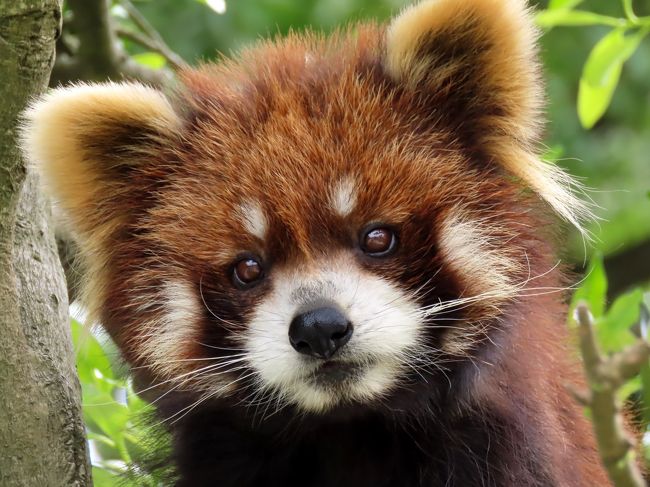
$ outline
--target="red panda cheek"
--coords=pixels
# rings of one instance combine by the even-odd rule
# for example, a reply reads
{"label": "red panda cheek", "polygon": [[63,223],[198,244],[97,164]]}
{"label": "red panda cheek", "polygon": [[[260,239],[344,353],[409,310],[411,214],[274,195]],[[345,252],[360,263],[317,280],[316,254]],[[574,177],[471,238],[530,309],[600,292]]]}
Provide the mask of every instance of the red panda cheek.
{"label": "red panda cheek", "polygon": [[184,362],[193,356],[196,345],[201,336],[202,316],[202,305],[193,284],[185,278],[168,279],[159,292],[157,311],[151,318],[141,325],[138,335],[139,343],[137,350],[139,357],[139,361],[147,365],[157,376],[172,379],[191,369],[193,364]]}
{"label": "red panda cheek", "polygon": [[470,296],[485,296],[485,299],[494,303],[512,298],[516,293],[517,277],[521,272],[521,259],[523,251],[511,245],[506,245],[508,236],[513,237],[512,232],[504,228],[497,228],[498,224],[493,222],[482,222],[480,217],[474,217],[456,208],[445,215],[440,225],[439,236],[440,248],[444,261],[460,278]]}
{"label": "red panda cheek", "polygon": [[439,245],[443,266],[453,273],[457,280],[460,293],[455,306],[452,299],[448,304],[450,311],[456,307],[463,310],[464,321],[462,326],[452,327],[443,335],[441,347],[445,352],[458,356],[464,356],[485,338],[488,327],[503,311],[504,306],[519,297],[526,282],[526,251],[513,243],[514,232],[498,222],[489,222],[458,209],[454,209],[444,216],[439,226]]}

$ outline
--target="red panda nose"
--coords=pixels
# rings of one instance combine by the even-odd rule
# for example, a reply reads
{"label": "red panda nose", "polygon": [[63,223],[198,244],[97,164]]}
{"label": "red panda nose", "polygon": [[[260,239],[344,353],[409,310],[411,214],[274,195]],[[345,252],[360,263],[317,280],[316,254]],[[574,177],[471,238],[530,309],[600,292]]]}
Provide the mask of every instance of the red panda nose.
{"label": "red panda nose", "polygon": [[298,315],[292,319],[289,329],[289,340],[294,349],[300,353],[328,360],[334,353],[348,342],[352,334],[352,325],[341,311],[333,307],[321,307]]}

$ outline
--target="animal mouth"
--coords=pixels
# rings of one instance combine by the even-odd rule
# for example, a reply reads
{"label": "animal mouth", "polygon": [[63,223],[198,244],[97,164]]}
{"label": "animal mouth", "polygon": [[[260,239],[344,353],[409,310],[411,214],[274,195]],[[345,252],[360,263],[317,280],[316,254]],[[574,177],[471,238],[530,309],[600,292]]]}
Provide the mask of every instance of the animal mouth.
{"label": "animal mouth", "polygon": [[310,380],[313,384],[321,386],[330,386],[341,385],[345,383],[353,381],[359,378],[363,371],[364,367],[359,364],[337,360],[330,360],[325,362],[312,373]]}

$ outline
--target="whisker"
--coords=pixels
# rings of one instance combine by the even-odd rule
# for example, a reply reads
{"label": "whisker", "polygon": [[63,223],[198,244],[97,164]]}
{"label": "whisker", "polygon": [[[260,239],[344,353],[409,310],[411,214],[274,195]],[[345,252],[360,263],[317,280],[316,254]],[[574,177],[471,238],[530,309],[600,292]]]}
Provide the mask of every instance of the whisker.
{"label": "whisker", "polygon": [[239,381],[254,374],[256,372],[252,372],[244,376],[236,379],[230,382],[215,390],[208,393],[201,397],[191,405],[180,410],[169,417],[164,419],[163,422],[167,422],[180,414],[182,414],[169,424],[172,425],[184,418],[184,417],[201,404],[214,397],[218,395],[222,391],[230,387]]}
{"label": "whisker", "polygon": [[231,322],[220,317],[214,313],[208,305],[205,299],[203,292],[202,282],[203,280],[203,274],[201,274],[199,282],[199,293],[204,306],[211,315],[218,320],[229,325],[233,327],[237,327],[237,325]]}

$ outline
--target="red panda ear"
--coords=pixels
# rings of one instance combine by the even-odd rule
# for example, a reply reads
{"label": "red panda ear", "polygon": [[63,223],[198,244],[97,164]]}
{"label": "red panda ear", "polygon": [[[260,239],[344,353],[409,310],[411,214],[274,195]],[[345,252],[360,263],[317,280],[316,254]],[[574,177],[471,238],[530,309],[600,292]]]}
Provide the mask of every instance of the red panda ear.
{"label": "red panda ear", "polygon": [[465,128],[482,133],[495,132],[511,135],[527,143],[537,137],[539,113],[542,100],[541,85],[536,53],[537,33],[524,0],[426,0],[403,11],[392,23],[387,31],[385,65],[389,74],[396,82],[427,91],[447,113],[461,117]]}
{"label": "red panda ear", "polygon": [[383,67],[396,84],[425,94],[439,117],[448,119],[460,138],[469,142],[489,160],[497,162],[532,188],[562,216],[581,229],[581,219],[589,218],[589,209],[572,192],[573,181],[556,166],[543,163],[534,151],[541,127],[542,86],[536,46],[538,34],[525,0],[425,0],[404,11],[393,20],[386,33]]}
{"label": "red panda ear", "polygon": [[40,174],[42,184],[53,199],[57,208],[69,222],[72,230],[86,242],[101,240],[115,230],[142,199],[138,192],[144,190],[146,178],[155,178],[156,168],[151,166],[152,157],[164,145],[172,141],[180,130],[181,121],[163,94],[151,88],[132,83],[80,85],[54,90],[32,105],[25,113],[21,136],[23,150],[29,162]]}

